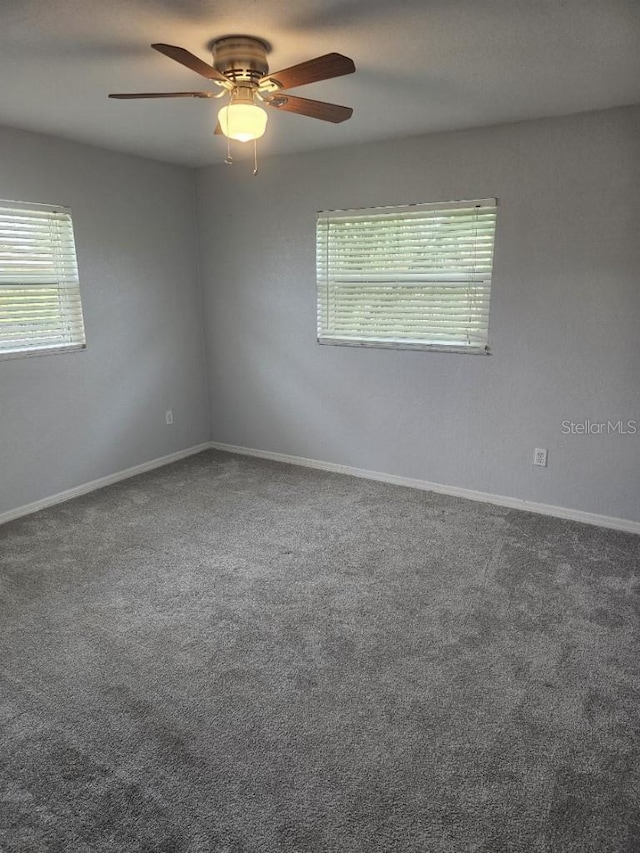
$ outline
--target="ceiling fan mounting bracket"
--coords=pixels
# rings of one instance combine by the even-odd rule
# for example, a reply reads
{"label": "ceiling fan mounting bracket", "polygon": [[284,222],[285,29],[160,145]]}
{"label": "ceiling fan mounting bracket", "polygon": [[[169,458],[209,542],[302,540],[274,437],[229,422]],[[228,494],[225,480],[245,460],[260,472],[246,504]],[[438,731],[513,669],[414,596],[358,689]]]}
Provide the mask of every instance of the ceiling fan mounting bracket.
{"label": "ceiling fan mounting bracket", "polygon": [[268,64],[267,57],[270,47],[268,43],[258,38],[242,35],[225,36],[216,40],[211,44],[214,68],[233,82],[250,82],[257,83],[268,71]]}

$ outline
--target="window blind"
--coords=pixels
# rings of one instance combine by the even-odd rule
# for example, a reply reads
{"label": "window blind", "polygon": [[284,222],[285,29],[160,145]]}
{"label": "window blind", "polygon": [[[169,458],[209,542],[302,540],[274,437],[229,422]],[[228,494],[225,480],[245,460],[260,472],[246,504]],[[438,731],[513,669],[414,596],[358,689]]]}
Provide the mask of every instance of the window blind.
{"label": "window blind", "polygon": [[0,201],[0,357],[10,357],[16,355],[66,351],[85,347],[85,338],[71,212],[67,209],[47,205]]}
{"label": "window blind", "polygon": [[316,235],[318,343],[421,348],[474,352],[488,352],[488,329],[497,199],[480,200],[341,211],[323,211],[318,214]]}

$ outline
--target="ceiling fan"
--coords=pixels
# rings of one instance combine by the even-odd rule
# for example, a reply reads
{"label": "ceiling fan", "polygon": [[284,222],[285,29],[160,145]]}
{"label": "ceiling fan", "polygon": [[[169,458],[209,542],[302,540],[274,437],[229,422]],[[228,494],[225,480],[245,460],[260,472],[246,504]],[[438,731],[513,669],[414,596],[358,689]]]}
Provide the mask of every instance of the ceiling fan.
{"label": "ceiling fan", "polygon": [[[352,108],[287,94],[285,90],[353,73],[356,67],[351,59],[338,53],[330,53],[273,73],[269,72],[267,57],[270,47],[264,40],[244,35],[219,38],[212,43],[213,66],[183,48],[160,43],[152,44],[151,47],[195,72],[217,86],[221,91],[208,91],[153,93],[124,93],[110,94],[109,98],[124,99],[161,98],[195,98],[216,99],[228,96],[230,102],[219,111],[215,133],[240,142],[255,141],[265,133],[268,113],[259,105],[339,124],[350,118],[353,112]],[[226,162],[232,162],[229,153]]]}

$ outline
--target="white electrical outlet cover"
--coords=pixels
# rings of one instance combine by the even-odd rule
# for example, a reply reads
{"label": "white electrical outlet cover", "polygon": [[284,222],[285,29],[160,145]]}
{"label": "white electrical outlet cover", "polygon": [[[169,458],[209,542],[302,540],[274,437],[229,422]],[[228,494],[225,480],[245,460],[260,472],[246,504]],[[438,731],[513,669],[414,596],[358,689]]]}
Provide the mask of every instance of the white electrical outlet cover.
{"label": "white electrical outlet cover", "polygon": [[533,465],[536,466],[546,467],[547,463],[547,450],[542,448],[536,448],[534,451]]}

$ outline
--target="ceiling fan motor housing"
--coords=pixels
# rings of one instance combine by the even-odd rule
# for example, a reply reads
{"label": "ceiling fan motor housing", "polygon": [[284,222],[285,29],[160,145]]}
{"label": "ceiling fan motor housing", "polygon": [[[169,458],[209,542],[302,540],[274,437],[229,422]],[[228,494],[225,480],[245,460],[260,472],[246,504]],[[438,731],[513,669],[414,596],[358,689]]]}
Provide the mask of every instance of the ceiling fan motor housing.
{"label": "ceiling fan motor housing", "polygon": [[213,64],[216,69],[233,82],[257,83],[268,71],[267,53],[269,52],[269,44],[257,38],[246,36],[228,36],[215,41],[212,46]]}

